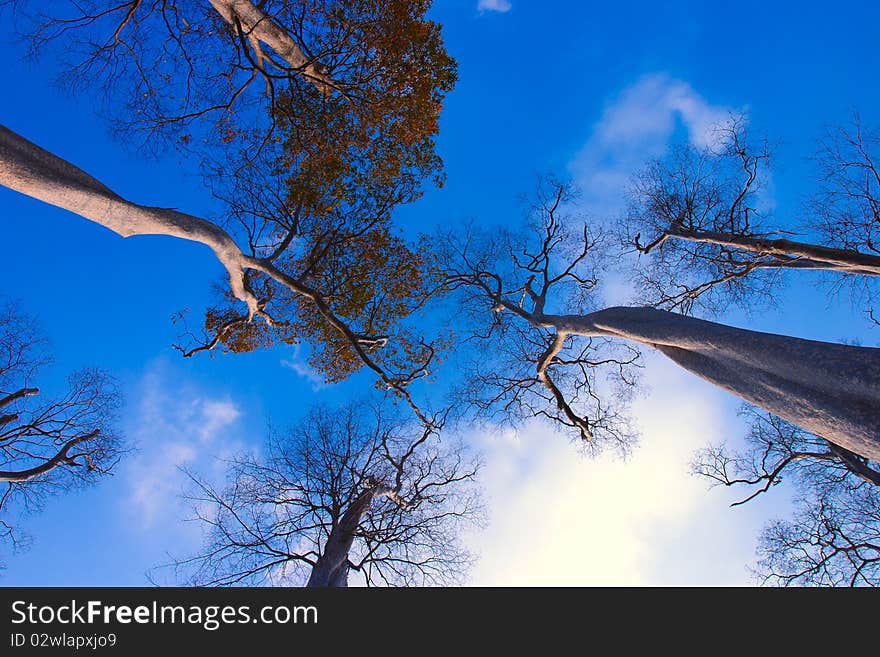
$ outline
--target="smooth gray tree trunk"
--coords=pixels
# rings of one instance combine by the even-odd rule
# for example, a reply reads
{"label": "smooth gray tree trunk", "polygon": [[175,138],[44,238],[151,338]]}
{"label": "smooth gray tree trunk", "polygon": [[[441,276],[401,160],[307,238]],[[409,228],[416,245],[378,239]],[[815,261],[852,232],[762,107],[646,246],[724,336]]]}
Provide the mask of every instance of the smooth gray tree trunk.
{"label": "smooth gray tree trunk", "polygon": [[611,336],[631,340],[654,348],[685,369],[755,405],[868,459],[880,462],[880,349],[822,342],[741,329],[651,308],[613,307],[583,316],[543,316],[544,324],[570,334]]}
{"label": "smooth gray tree trunk", "polygon": [[348,583],[349,561],[349,554],[358,528],[364,515],[368,511],[377,491],[373,488],[367,488],[348,507],[330,533],[321,556],[313,567],[306,587],[330,587],[334,588],[347,587]]}

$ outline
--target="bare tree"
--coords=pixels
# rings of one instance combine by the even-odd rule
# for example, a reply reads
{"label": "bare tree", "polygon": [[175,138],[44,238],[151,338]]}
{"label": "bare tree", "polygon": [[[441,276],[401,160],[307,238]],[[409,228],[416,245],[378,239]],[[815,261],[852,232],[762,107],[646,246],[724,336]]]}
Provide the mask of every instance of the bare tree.
{"label": "bare tree", "polygon": [[12,520],[17,515],[39,509],[47,497],[81,485],[89,485],[110,472],[117,462],[120,451],[119,439],[113,426],[120,399],[114,380],[101,370],[85,369],[72,373],[68,378],[66,391],[54,397],[41,392],[36,383],[43,369],[50,361],[46,343],[39,333],[34,319],[22,313],[13,302],[1,302],[0,307],[0,487],[0,541],[17,546],[22,539]]}
{"label": "bare tree", "polygon": [[815,160],[819,166],[819,180],[799,219],[778,224],[762,196],[769,171],[770,151],[766,143],[753,147],[739,118],[718,129],[716,143],[708,147],[680,146],[668,157],[652,162],[634,178],[631,203],[625,226],[628,242],[641,254],[640,267],[634,269],[641,293],[640,300],[665,309],[689,313],[698,309],[715,313],[735,302],[746,306],[759,300],[772,301],[786,270],[827,272],[835,289],[850,284],[860,300],[870,305],[875,293],[875,277],[880,275],[880,253],[876,245],[880,223],[880,174],[875,164],[880,136],[863,126],[856,116],[851,127],[829,131]]}
{"label": "bare tree", "polygon": [[[584,277],[571,278],[571,274],[592,250],[588,234],[573,257],[564,251],[565,240],[556,239],[552,217],[545,214],[541,229],[534,233],[521,261],[519,251],[503,255],[513,258],[513,272],[506,276],[493,260],[483,257],[473,240],[460,241],[448,259],[448,286],[482,298],[484,309],[495,314],[506,313],[537,336],[546,335],[547,349],[537,363],[535,372],[552,396],[547,413],[561,413],[564,422],[576,428],[588,440],[596,419],[576,413],[546,371],[571,338],[602,338],[628,341],[656,349],[680,366],[747,401],[863,457],[876,460],[880,457],[880,352],[876,349],[820,342],[735,328],[649,307],[613,307],[591,311],[588,302],[566,308],[563,300],[553,296],[567,279],[584,289]],[[561,198],[565,186],[557,185],[557,196]]]}
{"label": "bare tree", "polygon": [[[464,236],[449,233],[441,240],[449,245],[444,257],[448,265],[447,286],[463,296],[456,313],[467,317],[467,325],[459,328],[463,343],[470,342],[474,355],[467,360],[467,374],[458,394],[492,421],[515,424],[527,418],[543,416],[574,430],[594,449],[608,445],[625,452],[636,437],[625,409],[638,381],[639,351],[631,345],[616,343],[600,335],[580,336],[524,321],[524,304],[534,304],[536,314],[545,313],[548,294],[553,293],[553,312],[575,311],[593,307],[601,266],[599,258],[607,245],[606,235],[589,230],[583,219],[572,214],[570,204],[575,195],[571,187],[548,178],[539,184],[535,200],[528,202],[528,227],[526,231],[494,230],[490,232],[470,229]],[[491,309],[491,322],[485,323],[486,311]]]}
{"label": "bare tree", "polygon": [[[865,306],[872,319],[880,254],[874,246],[879,218],[880,179],[872,155],[879,143],[876,134],[864,128],[856,115],[850,127],[828,131],[816,159],[820,178],[799,219],[780,224],[761,197],[769,173],[770,151],[765,143],[756,148],[750,144],[742,120],[736,120],[718,131],[715,145],[705,148],[677,147],[670,156],[652,163],[634,178],[632,202],[626,224],[628,240],[642,257],[634,270],[641,299],[655,306],[688,314],[698,310],[719,315],[733,303],[745,307],[777,299],[786,270],[822,272],[832,291],[849,288],[855,301]],[[761,535],[759,573],[763,581],[781,584],[877,584],[877,571],[871,567],[872,541],[876,544],[876,486],[880,485],[878,450],[861,450],[814,425],[795,425],[775,415],[747,406],[744,411],[751,424],[746,452],[732,452],[724,446],[706,448],[695,457],[694,471],[720,484],[748,490],[734,506],[748,502],[787,478],[799,493],[796,511],[789,519],[772,522]],[[867,385],[876,381],[876,373],[865,372]],[[876,350],[864,351],[869,358]],[[844,360],[837,367],[849,367]]]}
{"label": "bare tree", "polygon": [[741,412],[750,425],[745,451],[732,451],[727,446],[707,447],[694,456],[693,471],[716,484],[745,490],[744,497],[731,506],[741,506],[786,480],[797,494],[795,510],[791,518],[770,523],[761,534],[759,549],[762,556],[757,572],[762,581],[777,584],[862,585],[880,585],[880,569],[870,566],[877,549],[880,479],[880,465],[809,433],[779,418],[746,405]]}
{"label": "bare tree", "polygon": [[773,522],[763,530],[759,544],[759,553],[762,557],[758,564],[757,574],[766,583],[788,586],[797,585],[842,586],[880,586],[880,489],[873,485],[861,485],[829,494],[807,496],[800,500],[793,518]]}
{"label": "bare tree", "polygon": [[230,462],[227,485],[220,491],[193,475],[196,489],[191,495],[198,519],[207,529],[205,546],[199,554],[174,564],[179,577],[197,585],[286,584],[326,587],[346,587],[351,573],[366,585],[418,585],[451,584],[462,580],[471,559],[460,543],[461,530],[481,520],[480,500],[473,482],[479,465],[459,444],[442,442],[436,431],[402,418],[391,409],[353,403],[339,408],[316,407],[290,432],[271,434],[264,455],[244,455]]}

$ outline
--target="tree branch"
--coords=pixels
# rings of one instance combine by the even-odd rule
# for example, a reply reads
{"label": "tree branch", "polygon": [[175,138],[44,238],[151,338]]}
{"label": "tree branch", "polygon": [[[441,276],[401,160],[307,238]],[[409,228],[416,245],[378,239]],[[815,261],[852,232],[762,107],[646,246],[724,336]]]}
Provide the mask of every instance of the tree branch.
{"label": "tree branch", "polygon": [[69,451],[75,446],[83,442],[91,440],[99,435],[100,430],[95,430],[89,433],[74,438],[66,442],[63,446],[54,456],[38,466],[20,471],[0,471],[0,482],[21,483],[33,479],[62,465],[77,465],[76,458],[84,457],[90,469],[92,465],[88,462],[88,455],[80,454],[69,456]]}

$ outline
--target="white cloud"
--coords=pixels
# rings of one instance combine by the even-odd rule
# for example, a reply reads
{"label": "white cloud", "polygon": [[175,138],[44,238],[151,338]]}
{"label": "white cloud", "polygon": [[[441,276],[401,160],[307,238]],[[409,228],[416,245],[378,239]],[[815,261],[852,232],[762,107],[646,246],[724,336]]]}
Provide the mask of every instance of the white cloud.
{"label": "white cloud", "polygon": [[727,425],[734,436],[739,430],[723,395],[658,357],[650,358],[647,379],[657,392],[636,403],[636,413],[643,425],[642,444],[626,462],[606,457],[594,460],[583,457],[576,447],[539,422],[523,428],[518,436],[475,436],[476,443],[485,446],[487,466],[482,478],[491,511],[490,526],[470,542],[481,555],[470,580],[475,585],[732,585],[751,583],[746,567],[753,559],[754,542],[767,503],[733,509],[726,508],[732,499],[726,490],[707,491],[705,482],[688,474],[688,464],[694,451],[712,439]]}
{"label": "white cloud", "polygon": [[129,483],[128,506],[135,511],[131,517],[141,529],[152,529],[161,524],[177,525],[187,514],[186,504],[178,497],[188,480],[180,470],[181,466],[191,468],[204,475],[219,474],[223,467],[219,460],[241,448],[235,426],[242,412],[230,399],[207,396],[204,392],[179,383],[160,364],[152,366],[139,385],[139,402],[131,418],[129,434],[139,450],[127,465],[126,479]]}
{"label": "white cloud", "polygon": [[491,11],[503,13],[509,11],[512,7],[511,3],[507,0],[479,0],[477,9],[482,12],[485,11]]}
{"label": "white cloud", "polygon": [[594,127],[591,137],[574,158],[570,166],[571,172],[587,196],[591,207],[597,210],[608,211],[619,209],[630,178],[646,161],[660,156],[665,152],[678,124],[683,126],[691,143],[698,146],[709,146],[714,144],[718,136],[717,128],[728,122],[732,114],[740,114],[742,110],[711,104],[686,83],[662,73],[655,73],[643,77],[625,89],[607,105],[601,118]]}

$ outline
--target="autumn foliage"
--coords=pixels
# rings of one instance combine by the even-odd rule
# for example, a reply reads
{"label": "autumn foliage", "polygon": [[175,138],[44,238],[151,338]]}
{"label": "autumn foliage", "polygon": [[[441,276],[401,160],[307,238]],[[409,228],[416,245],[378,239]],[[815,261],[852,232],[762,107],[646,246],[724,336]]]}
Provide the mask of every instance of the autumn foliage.
{"label": "autumn foliage", "polygon": [[[434,147],[442,101],[455,82],[455,62],[444,50],[439,25],[423,19],[430,2],[402,0],[391,2],[331,2],[285,3],[290,11],[275,14],[276,22],[297,21],[307,51],[332,82],[332,90],[305,76],[293,76],[271,87],[271,140],[228,119],[221,127],[223,143],[248,154],[238,166],[229,202],[261,194],[259,188],[269,177],[279,181],[278,200],[261,199],[260,209],[236,207],[234,215],[244,226],[255,255],[272,258],[273,265],[320,294],[333,313],[359,334],[379,340],[367,350],[400,368],[427,348],[417,337],[407,335],[400,322],[424,301],[424,297],[439,280],[426,243],[411,244],[392,223],[393,208],[418,198],[425,180],[442,185],[442,163]],[[310,299],[253,272],[248,282],[276,322],[239,322],[240,310],[229,302],[208,311],[204,325],[207,335],[220,335],[222,347],[240,353],[276,343],[308,342],[311,362],[330,382],[346,377],[363,364],[350,341],[313,309]],[[255,143],[260,143],[260,159],[252,156]],[[242,179],[254,178],[253,185],[242,189]],[[266,153],[270,154],[267,176]]]}

